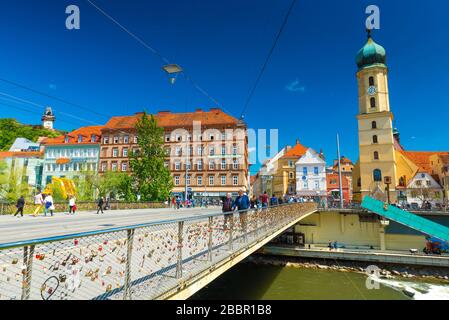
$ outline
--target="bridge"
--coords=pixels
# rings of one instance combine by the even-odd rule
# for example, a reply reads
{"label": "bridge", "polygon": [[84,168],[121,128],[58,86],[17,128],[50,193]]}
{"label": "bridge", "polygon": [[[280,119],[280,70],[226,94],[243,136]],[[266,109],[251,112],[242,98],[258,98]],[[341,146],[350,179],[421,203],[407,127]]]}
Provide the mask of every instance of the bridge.
{"label": "bridge", "polygon": [[183,217],[141,224],[46,238],[0,244],[0,300],[82,300],[187,299],[223,273],[308,216],[318,211],[315,203],[294,203],[272,207],[268,209],[231,213],[226,215],[222,213]]}

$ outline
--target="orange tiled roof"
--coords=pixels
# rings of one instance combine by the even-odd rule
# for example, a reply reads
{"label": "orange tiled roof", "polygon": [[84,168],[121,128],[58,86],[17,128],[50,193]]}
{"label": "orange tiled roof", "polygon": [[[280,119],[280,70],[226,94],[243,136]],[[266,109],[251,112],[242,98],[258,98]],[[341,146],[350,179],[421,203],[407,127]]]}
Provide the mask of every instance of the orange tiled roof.
{"label": "orange tiled roof", "polygon": [[20,157],[24,158],[33,157],[41,157],[43,156],[43,152],[22,152],[24,151],[16,152],[7,151],[5,152],[0,152],[0,159],[2,159],[14,157]]}
{"label": "orange tiled roof", "polygon": [[302,157],[305,153],[309,149],[298,142],[297,144],[286,152],[282,158],[297,158]]}
{"label": "orange tiled roof", "polygon": [[[60,136],[55,138],[48,138],[43,141],[42,144],[47,145],[75,144],[92,144],[91,140],[91,136],[94,135],[96,136],[96,143],[100,143],[101,133],[101,129],[103,129],[103,126],[89,126],[87,127],[82,127],[67,134],[69,138],[68,144],[65,141],[65,135]],[[83,138],[83,141],[80,143],[78,143],[78,137],[80,134]]]}
{"label": "orange tiled roof", "polygon": [[[200,121],[202,126],[221,125],[237,125],[239,120],[225,113],[219,109],[212,109],[209,111],[198,110],[194,112],[186,113],[172,113],[167,111],[156,114],[154,116],[160,127],[191,127],[194,121]],[[122,116],[112,117],[104,127],[106,129],[127,129],[134,128],[138,120],[143,114],[139,113],[131,116]]]}
{"label": "orange tiled roof", "polygon": [[430,156],[437,154],[438,155],[445,155],[449,156],[449,152],[430,152],[408,151],[404,151],[403,153],[414,163],[419,167],[419,172],[425,172],[430,174],[432,173],[432,169],[430,161]]}

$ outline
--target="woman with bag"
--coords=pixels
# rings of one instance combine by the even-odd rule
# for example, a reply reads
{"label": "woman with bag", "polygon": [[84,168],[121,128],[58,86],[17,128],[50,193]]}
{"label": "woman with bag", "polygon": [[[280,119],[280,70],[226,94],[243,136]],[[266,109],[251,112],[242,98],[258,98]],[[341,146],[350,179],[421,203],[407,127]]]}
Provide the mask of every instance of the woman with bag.
{"label": "woman with bag", "polygon": [[70,195],[69,198],[69,214],[75,214],[76,210],[76,198],[74,196]]}
{"label": "woman with bag", "polygon": [[50,211],[52,217],[55,209],[54,204],[53,198],[52,198],[51,194],[50,194],[46,196],[44,200],[45,205],[44,216],[46,216],[48,211]]}

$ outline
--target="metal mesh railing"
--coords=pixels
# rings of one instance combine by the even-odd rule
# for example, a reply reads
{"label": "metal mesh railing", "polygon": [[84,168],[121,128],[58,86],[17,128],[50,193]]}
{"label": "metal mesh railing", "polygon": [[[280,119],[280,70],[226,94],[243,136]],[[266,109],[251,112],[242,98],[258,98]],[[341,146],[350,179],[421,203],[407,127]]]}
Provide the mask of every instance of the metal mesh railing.
{"label": "metal mesh railing", "polygon": [[0,245],[0,300],[64,300],[107,299],[112,300],[135,299],[158,299],[169,291],[181,288],[201,273],[219,264],[223,260],[272,234],[293,221],[316,210],[316,205],[309,203],[302,204],[296,203],[266,209],[224,214],[212,214],[146,224],[31,241]]}

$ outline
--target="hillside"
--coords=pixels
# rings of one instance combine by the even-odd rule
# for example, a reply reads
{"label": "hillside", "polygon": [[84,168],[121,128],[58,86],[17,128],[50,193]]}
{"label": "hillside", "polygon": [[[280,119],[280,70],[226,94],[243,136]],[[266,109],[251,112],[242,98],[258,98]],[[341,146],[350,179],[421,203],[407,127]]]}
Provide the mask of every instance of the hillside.
{"label": "hillside", "polygon": [[0,151],[7,151],[12,145],[16,138],[21,137],[26,138],[35,142],[36,142],[38,138],[43,136],[48,137],[56,137],[62,134],[61,132],[53,131],[48,130],[41,127],[32,126],[28,125],[24,125],[18,122],[14,119],[0,119]]}

